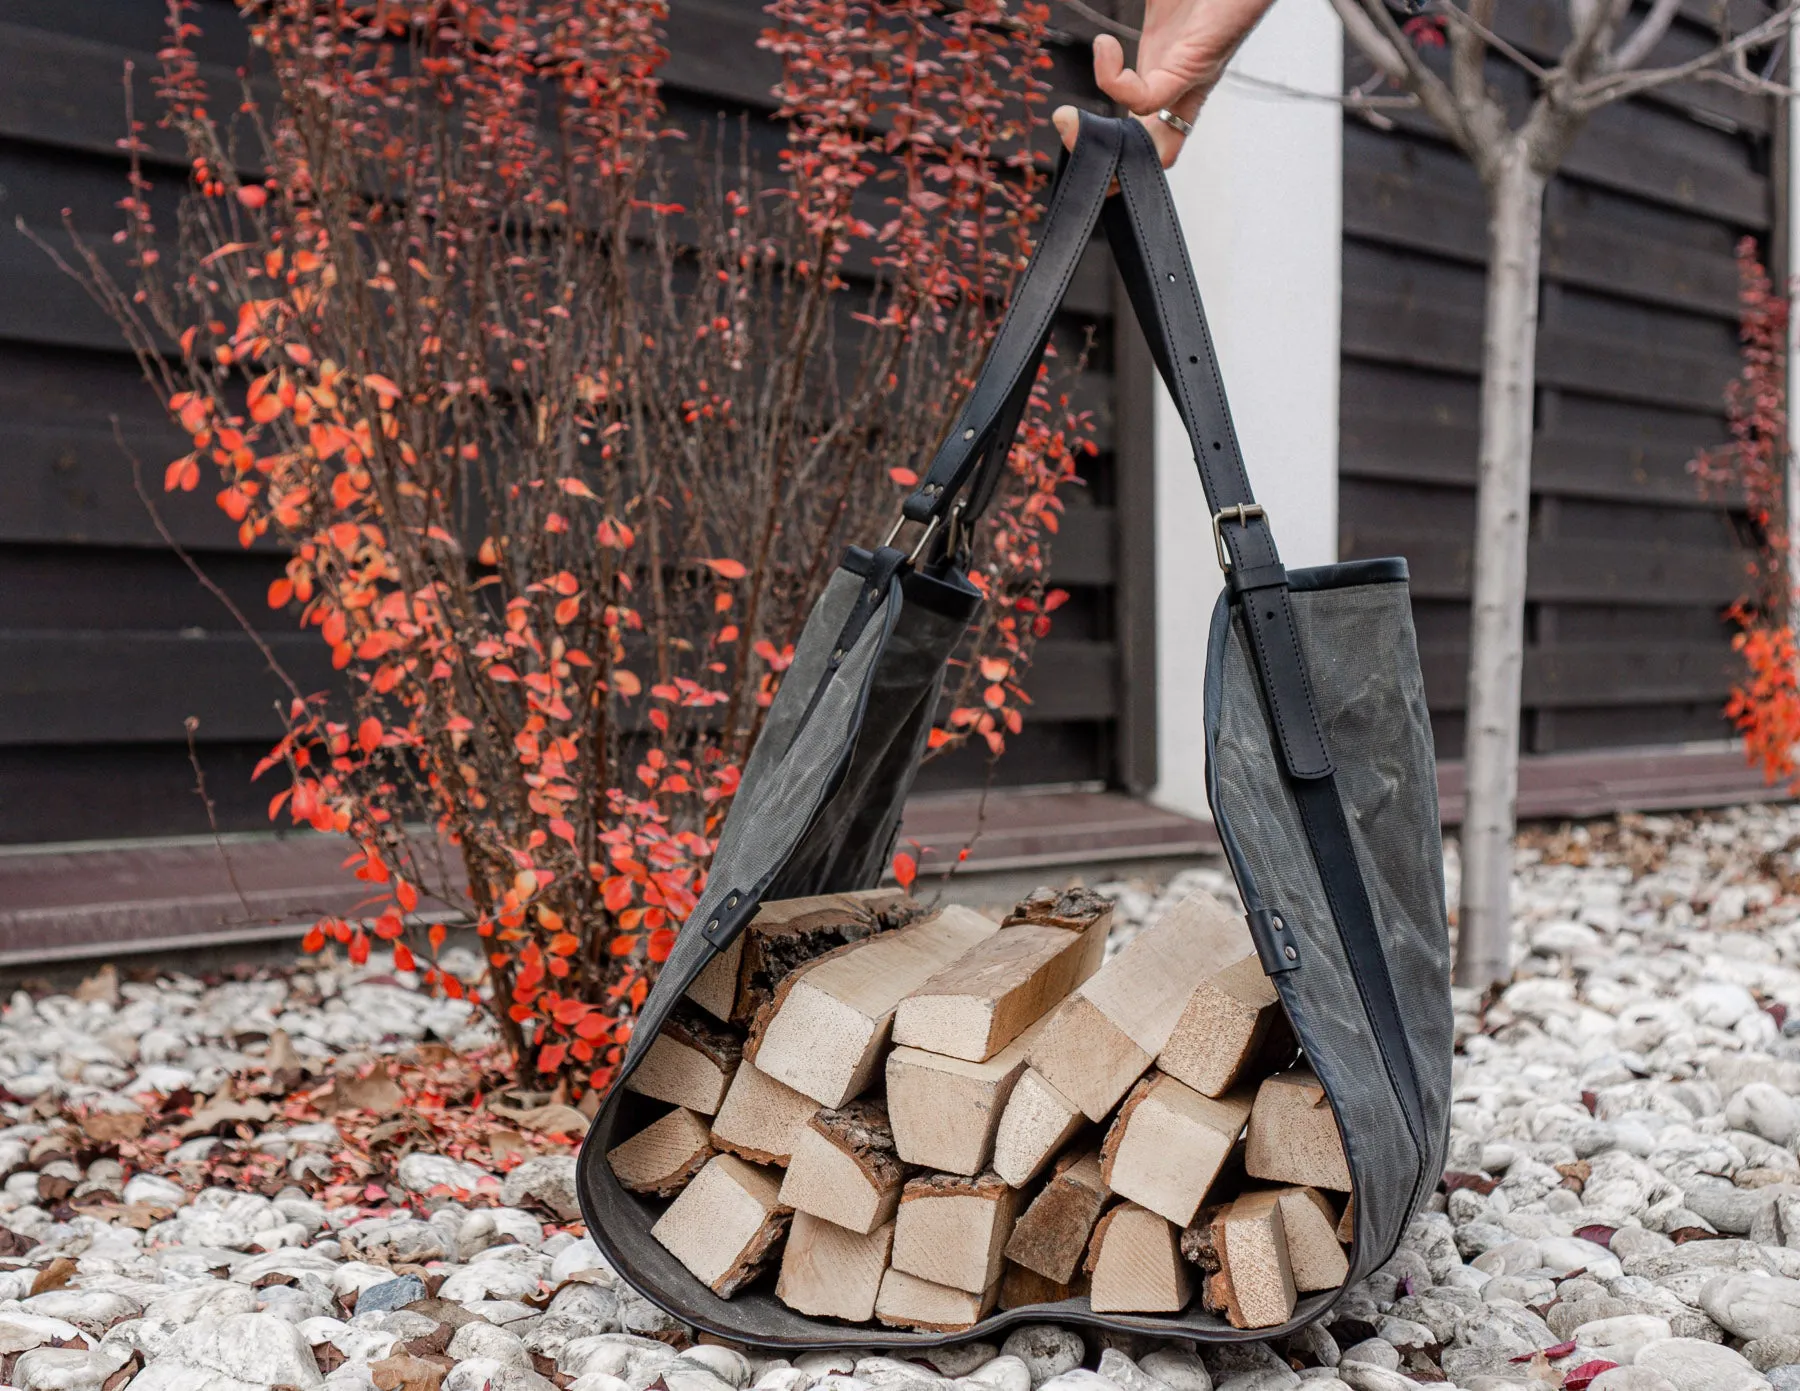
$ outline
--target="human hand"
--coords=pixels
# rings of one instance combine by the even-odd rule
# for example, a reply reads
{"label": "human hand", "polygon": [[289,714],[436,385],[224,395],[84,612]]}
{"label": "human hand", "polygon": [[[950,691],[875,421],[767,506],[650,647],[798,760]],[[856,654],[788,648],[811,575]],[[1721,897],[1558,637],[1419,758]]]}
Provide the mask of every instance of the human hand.
{"label": "human hand", "polygon": [[[1123,48],[1115,36],[1102,33],[1093,41],[1095,82],[1106,95],[1138,116],[1148,129],[1165,168],[1173,166],[1186,137],[1155,113],[1165,109],[1186,122],[1193,122],[1232,56],[1273,0],[1147,0],[1135,68],[1126,68]],[[1078,129],[1078,116],[1074,107],[1064,106],[1052,118],[1066,148],[1073,149]]]}

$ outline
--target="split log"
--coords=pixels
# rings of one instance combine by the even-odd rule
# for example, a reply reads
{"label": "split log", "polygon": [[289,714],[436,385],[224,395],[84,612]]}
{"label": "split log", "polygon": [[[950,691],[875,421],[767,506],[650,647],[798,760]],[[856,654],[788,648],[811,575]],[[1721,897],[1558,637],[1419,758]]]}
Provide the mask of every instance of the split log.
{"label": "split log", "polygon": [[1128,1201],[1113,1208],[1102,1217],[1095,1231],[1085,1267],[1090,1277],[1089,1304],[1096,1313],[1177,1312],[1187,1304],[1191,1291],[1187,1270],[1177,1248],[1177,1229],[1162,1217]]}
{"label": "split log", "polygon": [[1007,1260],[1057,1285],[1067,1286],[1075,1279],[1093,1232],[1110,1195],[1102,1176],[1099,1156],[1091,1151],[1066,1157],[1059,1162],[1055,1174],[1017,1220],[1004,1252]]}
{"label": "split log", "polygon": [[1218,1099],[1206,1097],[1166,1074],[1153,1072],[1135,1087],[1108,1131],[1102,1147],[1102,1175],[1109,1189],[1184,1228],[1191,1220],[1230,1157],[1252,1109],[1252,1098],[1247,1088]]}
{"label": "split log", "polygon": [[702,969],[688,991],[688,997],[719,1019],[748,1028],[758,1008],[769,1000],[782,979],[796,968],[839,947],[901,924],[909,915],[911,900],[900,890],[880,889],[776,901],[761,905],[755,917],[732,942]]}
{"label": "split log", "polygon": [[1088,1282],[1085,1273],[1079,1270],[1070,1284],[1059,1284],[1028,1268],[1009,1261],[1005,1266],[999,1289],[998,1306],[1004,1310],[1059,1302],[1088,1293]]}
{"label": "split log", "polygon": [[914,1277],[891,1266],[883,1276],[874,1314],[882,1324],[925,1332],[948,1333],[961,1331],[974,1325],[992,1311],[998,1296],[998,1284],[982,1293],[974,1294]]}
{"label": "split log", "polygon": [[666,1198],[680,1193],[713,1155],[706,1118],[679,1106],[606,1154],[607,1164],[620,1184],[630,1191]]}
{"label": "split log", "polygon": [[1038,1174],[1085,1122],[1081,1108],[1050,1084],[1039,1072],[1028,1066],[1014,1084],[996,1132],[993,1159],[994,1170],[1013,1187],[1022,1187]]}
{"label": "split log", "polygon": [[895,1226],[890,1221],[863,1235],[801,1211],[794,1215],[782,1262],[775,1294],[785,1305],[805,1315],[863,1322],[874,1317],[878,1293],[889,1262]]}
{"label": "split log", "polygon": [[784,1166],[789,1164],[797,1138],[820,1108],[816,1101],[767,1076],[750,1062],[741,1062],[711,1127],[711,1143],[718,1149],[732,1152],[754,1163]]}
{"label": "split log", "polygon": [[1355,1239],[1355,1229],[1356,1215],[1354,1193],[1347,1201],[1342,1215],[1337,1223],[1336,1232],[1337,1239],[1346,1246],[1351,1245]]}
{"label": "split log", "polygon": [[892,1262],[895,1268],[921,1279],[978,1295],[995,1288],[1002,1272],[1003,1254],[1015,1220],[1018,1194],[991,1172],[973,1178],[942,1174],[918,1177],[905,1184],[898,1212]]}
{"label": "split log", "polygon": [[1348,1260],[1335,1231],[1337,1220],[1330,1202],[1316,1189],[1305,1187],[1289,1187],[1272,1191],[1281,1211],[1290,1268],[1296,1289],[1303,1293],[1334,1289],[1342,1285],[1348,1276]]}
{"label": "split log", "polygon": [[829,1107],[836,1107],[862,1092],[874,1077],[900,1001],[951,962],[999,929],[996,923],[970,909],[952,905],[926,920],[850,943],[791,972],[757,1013],[746,1054],[763,1072]]}
{"label": "split log", "polygon": [[1111,920],[1111,903],[1085,889],[1059,894],[1042,889],[1007,917],[1003,930],[985,939],[902,1001],[895,1015],[893,1042],[974,1062],[986,1061],[1018,1037],[1100,967]]}
{"label": "split log", "polygon": [[654,1237],[717,1295],[728,1298],[758,1274],[788,1226],[792,1211],[779,1201],[779,1175],[730,1155],[715,1155],[651,1228]]}
{"label": "split log", "polygon": [[1155,924],[1143,930],[1056,1009],[1028,1053],[1033,1067],[1095,1122],[1105,1117],[1161,1052],[1194,989],[1206,974],[1254,949],[1246,925],[1208,892],[1191,894]]}
{"label": "split log", "polygon": [[900,1202],[905,1172],[896,1154],[885,1105],[877,1100],[861,1100],[840,1109],[818,1111],[798,1136],[780,1191],[781,1203],[861,1234],[868,1234],[893,1217]]}
{"label": "split log", "polygon": [[1263,1050],[1279,1017],[1285,1034],[1285,1017],[1276,988],[1262,968],[1259,957],[1251,953],[1200,982],[1191,995],[1157,1060],[1158,1068],[1205,1095],[1217,1097],[1230,1090]]}
{"label": "split log", "polygon": [[629,1090],[710,1116],[717,1113],[742,1056],[742,1041],[736,1033],[713,1022],[695,1008],[679,1004],[625,1084]]}
{"label": "split log", "polygon": [[1289,1256],[1281,1200],[1275,1192],[1261,1191],[1244,1194],[1214,1215],[1211,1225],[1212,1243],[1220,1269],[1207,1280],[1207,1304],[1222,1311],[1235,1328],[1264,1328],[1284,1323],[1292,1317],[1297,1297]]}
{"label": "split log", "polygon": [[971,1062],[911,1047],[896,1047],[888,1056],[886,1067],[886,1098],[898,1154],[903,1162],[946,1173],[974,1176],[989,1165],[1002,1115],[1021,1074],[1026,1070],[1025,1053],[1038,1025],[1032,1027],[986,1062]]}
{"label": "split log", "polygon": [[1349,1192],[1352,1183],[1334,1112],[1319,1081],[1309,1068],[1298,1069],[1266,1078],[1258,1089],[1250,1118],[1246,1146],[1246,1169],[1254,1177],[1279,1183]]}

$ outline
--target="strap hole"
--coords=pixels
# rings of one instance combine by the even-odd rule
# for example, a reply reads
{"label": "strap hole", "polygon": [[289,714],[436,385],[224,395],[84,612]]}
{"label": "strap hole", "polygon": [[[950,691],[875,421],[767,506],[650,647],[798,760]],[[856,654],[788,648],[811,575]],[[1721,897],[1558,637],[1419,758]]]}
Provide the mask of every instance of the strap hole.
{"label": "strap hole", "polygon": [[1213,449],[1217,451],[1222,449],[1222,443],[1216,439],[1212,444]]}
{"label": "strap hole", "polygon": [[1190,355],[1189,360],[1190,364],[1197,364],[1199,360],[1197,355]]}

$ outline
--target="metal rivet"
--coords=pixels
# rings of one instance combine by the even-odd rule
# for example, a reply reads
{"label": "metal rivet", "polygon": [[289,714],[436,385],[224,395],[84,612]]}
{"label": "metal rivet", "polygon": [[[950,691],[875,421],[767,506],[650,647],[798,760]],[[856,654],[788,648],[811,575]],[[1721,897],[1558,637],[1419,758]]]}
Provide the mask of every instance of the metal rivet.
{"label": "metal rivet", "polygon": [[1297,953],[1295,948],[1291,945],[1284,948],[1284,954],[1287,960],[1292,961],[1297,959]]}
{"label": "metal rivet", "polygon": [[727,899],[727,907],[735,907],[739,901],[738,895],[734,894]]}
{"label": "metal rivet", "polygon": [[1275,931],[1282,931],[1285,925],[1283,919],[1277,915],[1273,915],[1270,920]]}
{"label": "metal rivet", "polygon": [[1176,274],[1172,272],[1168,274],[1168,279],[1169,283],[1176,283]]}
{"label": "metal rivet", "polygon": [[707,931],[711,931],[715,930],[719,927],[720,923],[719,919],[716,918],[708,923]]}
{"label": "metal rivet", "polygon": [[831,660],[834,662],[840,661],[846,653],[841,647],[834,650]]}
{"label": "metal rivet", "polygon": [[972,427],[965,430],[963,438],[966,440],[972,440],[975,436],[976,432]]}

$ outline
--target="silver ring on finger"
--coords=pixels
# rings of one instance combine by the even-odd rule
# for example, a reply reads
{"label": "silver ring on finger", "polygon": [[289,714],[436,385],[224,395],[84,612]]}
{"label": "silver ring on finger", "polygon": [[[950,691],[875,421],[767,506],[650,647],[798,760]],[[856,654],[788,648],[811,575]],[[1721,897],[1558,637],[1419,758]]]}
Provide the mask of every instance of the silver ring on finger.
{"label": "silver ring on finger", "polygon": [[1155,113],[1156,117],[1162,121],[1184,137],[1190,136],[1194,128],[1193,124],[1168,108],[1162,108]]}

